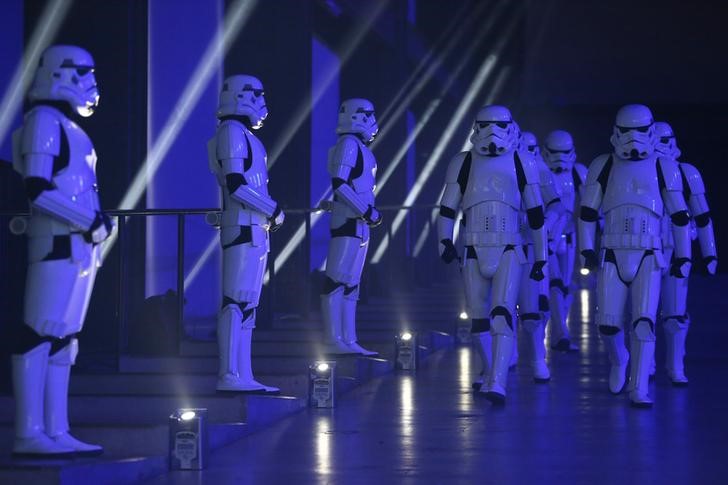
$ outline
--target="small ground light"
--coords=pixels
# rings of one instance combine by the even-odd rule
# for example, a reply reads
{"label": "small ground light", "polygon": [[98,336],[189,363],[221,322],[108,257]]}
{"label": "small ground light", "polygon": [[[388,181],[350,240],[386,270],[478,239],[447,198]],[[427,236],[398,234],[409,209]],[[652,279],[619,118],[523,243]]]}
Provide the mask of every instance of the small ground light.
{"label": "small ground light", "polygon": [[462,320],[467,320],[469,317],[467,313],[468,312],[463,311],[459,314],[459,318]]}
{"label": "small ground light", "polygon": [[395,341],[395,368],[402,370],[415,370],[417,366],[418,348],[416,334],[412,332],[406,331],[396,336]]}
{"label": "small ground light", "polygon": [[336,362],[325,362],[319,361],[309,365],[309,406],[317,408],[333,408],[335,405]]}
{"label": "small ground light", "polygon": [[169,465],[171,470],[203,470],[206,466],[208,452],[207,409],[187,409],[179,409],[169,417]]}
{"label": "small ground light", "polygon": [[584,276],[586,276],[590,274],[590,270],[587,268],[581,268],[580,270],[580,274]]}

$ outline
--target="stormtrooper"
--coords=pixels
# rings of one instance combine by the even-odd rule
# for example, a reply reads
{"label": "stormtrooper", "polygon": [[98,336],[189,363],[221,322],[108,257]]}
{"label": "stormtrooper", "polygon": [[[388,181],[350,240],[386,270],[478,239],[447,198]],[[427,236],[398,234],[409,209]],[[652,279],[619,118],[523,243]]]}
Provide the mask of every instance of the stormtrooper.
{"label": "stormtrooper", "polygon": [[[624,388],[627,363],[631,359],[629,398],[634,407],[652,407],[652,401],[648,394],[649,369],[654,355],[656,316],[662,268],[667,264],[662,250],[661,221],[664,212],[672,221],[675,247],[669,270],[670,274],[678,278],[686,278],[691,264],[689,217],[684,198],[680,171],[675,161],[654,153],[655,129],[651,111],[645,105],[626,105],[618,111],[611,141],[614,148],[613,154],[599,156],[590,165],[582,194],[578,241],[582,266],[592,270],[601,266],[597,284],[598,307],[596,321],[610,360],[609,390],[616,394]],[[632,335],[629,354],[624,344],[623,317],[628,292],[631,292],[632,309],[631,314]],[[604,227],[599,257],[595,250],[595,228],[601,210],[604,215]]]}
{"label": "stormtrooper", "polygon": [[558,228],[553,239],[549,259],[550,282],[549,287],[551,317],[550,334],[551,348],[562,352],[576,351],[577,347],[572,344],[567,322],[572,300],[570,293],[575,262],[576,246],[576,223],[575,212],[578,207],[578,198],[585,181],[587,170],[585,166],[576,162],[573,138],[567,131],[557,130],[550,133],[545,140],[544,153],[545,160],[553,174],[554,181],[558,188],[565,211],[557,224]]}
{"label": "stormtrooper", "polygon": [[328,354],[358,354],[368,356],[377,355],[377,352],[365,349],[358,342],[356,330],[356,311],[361,276],[368,248],[370,227],[375,227],[382,223],[382,218],[375,206],[375,181],[377,166],[375,158],[368,146],[374,139],[378,131],[373,104],[365,99],[354,98],[342,101],[338,115],[337,133],[338,137],[336,145],[329,150],[328,171],[332,179],[332,190],[334,194],[330,225],[331,236],[326,265],[326,278],[321,296],[321,305],[324,328],[324,352]]}
{"label": "stormtrooper", "polygon": [[[521,234],[523,241],[523,248],[527,258],[527,262],[522,273],[518,302],[520,320],[524,330],[528,337],[527,341],[530,361],[535,383],[547,383],[550,379],[550,373],[545,360],[544,340],[545,336],[545,324],[548,319],[549,311],[548,286],[549,282],[547,272],[542,280],[537,281],[530,278],[530,271],[535,262],[534,251],[534,244],[528,222],[527,212],[521,212]],[[554,237],[553,231],[558,230],[557,223],[564,212],[564,208],[561,202],[561,196],[556,185],[551,172],[541,156],[536,136],[532,132],[524,131],[520,135],[519,150],[523,153],[528,153],[533,159],[538,171],[540,193],[545,206],[545,223],[546,231],[550,246]],[[514,348],[514,355],[517,355],[517,344]]]}
{"label": "stormtrooper", "polygon": [[277,393],[279,389],[261,384],[253,376],[251,360],[251,341],[269,249],[269,233],[278,230],[285,217],[278,204],[269,195],[265,148],[253,132],[261,127],[268,114],[261,81],[250,75],[234,75],[225,79],[220,95],[217,116],[219,123],[215,137],[208,142],[209,165],[221,187],[223,208],[220,239],[223,251],[223,296],[221,309],[218,316],[217,331],[220,365],[216,387],[218,391],[265,393]]}
{"label": "stormtrooper", "polygon": [[[686,309],[688,278],[679,278],[663,270],[661,294],[661,318],[665,335],[666,355],[666,370],[674,386],[685,386],[689,383],[684,370],[685,343],[690,323],[690,319]],[[705,194],[705,189],[700,173],[693,165],[680,161],[678,165],[683,183],[683,194],[691,215],[691,237],[698,238],[702,255],[702,261],[709,274],[714,275],[717,268],[717,255],[713,227]],[[679,160],[680,154],[672,128],[669,124],[662,122],[655,122],[655,129],[657,140],[655,151],[661,156],[675,160]],[[675,251],[675,244],[672,235],[671,219],[663,217],[663,249],[666,261],[670,261]]]}
{"label": "stormtrooper", "polygon": [[[517,150],[518,130],[509,110],[503,106],[489,105],[481,109],[476,117],[471,138],[473,148],[454,157],[448,166],[438,221],[439,254],[447,264],[459,258],[453,242],[453,232],[457,210],[462,208],[466,222],[463,239],[465,249],[461,261],[469,314],[472,318],[473,333],[482,346],[481,355],[492,353],[491,369],[486,369],[487,381],[480,390],[492,403],[501,404],[505,402],[507,377],[514,345],[514,320],[522,267],[526,262],[519,230],[519,216],[522,209],[526,211],[534,245],[534,262],[528,275],[532,280],[543,280],[546,261],[546,239],[544,210],[540,193],[538,169],[531,155]],[[491,348],[487,348],[488,339],[485,333],[490,333]]]}
{"label": "stormtrooper", "polygon": [[100,207],[95,168],[97,158],[92,142],[74,118],[91,116],[98,104],[99,94],[94,73],[94,61],[87,51],[76,46],[56,45],[48,48],[43,52],[28,95],[32,107],[25,115],[23,126],[13,134],[14,167],[24,178],[31,209],[27,232],[29,261],[24,302],[24,324],[16,335],[16,347],[11,360],[16,403],[14,455],[31,457],[54,457],[68,455],[95,455],[104,452],[101,446],[82,442],[70,435],[67,408],[70,371],[78,352],[77,334],[82,329],[100,260],[100,245],[109,235],[113,226]]}

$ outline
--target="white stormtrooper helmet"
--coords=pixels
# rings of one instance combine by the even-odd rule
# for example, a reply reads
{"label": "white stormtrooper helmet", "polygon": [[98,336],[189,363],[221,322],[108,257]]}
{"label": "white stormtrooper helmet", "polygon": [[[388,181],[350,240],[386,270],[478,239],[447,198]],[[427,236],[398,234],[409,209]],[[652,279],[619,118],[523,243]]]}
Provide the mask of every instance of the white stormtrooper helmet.
{"label": "white stormtrooper helmet", "polygon": [[670,125],[665,122],[655,122],[655,135],[657,140],[655,146],[655,150],[658,154],[666,156],[676,160],[680,158],[681,152],[677,146],[674,133]]}
{"label": "white stormtrooper helmet", "polygon": [[338,118],[338,123],[336,131],[337,134],[354,134],[359,136],[365,144],[371,143],[374,139],[378,132],[378,128],[373,105],[369,100],[358,98],[351,98],[343,101],[340,106]]}
{"label": "white stormtrooper helmet", "polygon": [[89,52],[80,47],[67,45],[55,45],[47,48],[42,54],[30,89],[27,96],[33,103],[44,100],[65,101],[81,116],[88,117],[92,115],[98,105],[100,96],[94,73],[94,61]]}
{"label": "white stormtrooper helmet", "polygon": [[258,129],[262,127],[264,121],[268,115],[268,111],[265,102],[263,85],[259,79],[253,76],[247,75],[234,75],[225,79],[219,98],[219,104],[217,112],[217,117],[222,118],[226,116],[241,116],[247,118],[250,129]]}
{"label": "white stormtrooper helmet", "polygon": [[653,116],[649,108],[643,105],[635,104],[622,107],[617,114],[613,134],[610,141],[614,147],[615,154],[624,159],[637,161],[647,158],[654,152],[655,141],[655,132]]}
{"label": "white stormtrooper helmet", "polygon": [[547,164],[552,171],[556,173],[560,173],[566,171],[571,170],[576,160],[573,138],[569,132],[562,130],[554,130],[546,138],[544,148],[544,157]]}
{"label": "white stormtrooper helmet", "polygon": [[511,150],[515,149],[518,142],[519,129],[517,124],[513,120],[510,111],[506,107],[495,105],[490,105],[482,108],[477,114],[473,129],[473,133],[470,139],[477,153],[489,156],[495,156],[503,154]]}
{"label": "white stormtrooper helmet", "polygon": [[524,131],[520,133],[518,148],[520,151],[527,152],[536,157],[540,154],[540,150],[537,139],[534,133],[528,131]]}

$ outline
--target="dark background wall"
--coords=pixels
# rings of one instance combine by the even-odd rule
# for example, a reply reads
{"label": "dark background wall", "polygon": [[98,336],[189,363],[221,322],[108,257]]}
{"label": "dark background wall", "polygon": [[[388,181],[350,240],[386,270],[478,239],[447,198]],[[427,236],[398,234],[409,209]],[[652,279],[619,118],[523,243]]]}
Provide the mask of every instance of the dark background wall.
{"label": "dark background wall", "polygon": [[[378,197],[381,204],[402,204],[441,138],[482,63],[503,42],[494,70],[478,92],[415,203],[435,204],[448,160],[466,141],[475,111],[487,99],[510,106],[521,126],[542,137],[555,128],[572,130],[582,163],[607,150],[615,110],[624,103],[643,102],[652,107],[656,117],[674,125],[685,159],[694,162],[704,174],[720,242],[726,239],[728,199],[720,184],[727,152],[723,138],[728,97],[728,69],[725,58],[727,7],[719,0],[676,1],[518,0],[390,0],[350,53],[348,48],[353,33],[378,6],[378,0],[260,0],[219,67],[223,75],[245,72],[257,75],[265,84],[270,116],[259,135],[270,153],[289,134],[291,138],[270,172],[270,190],[287,210],[310,207],[312,164],[324,162],[312,159],[311,117],[307,116],[293,134],[286,131],[297,111],[315,91],[311,49],[314,38],[342,60],[336,80],[341,97],[370,97],[380,114],[430,50],[436,49],[431,61],[441,62],[398,120],[379,119],[383,137],[375,150],[381,175],[433,99],[441,104],[419,135],[408,155]],[[100,158],[98,170],[103,206],[116,208],[147,152],[148,107],[156,104],[148,97],[148,0],[75,0],[53,43],[78,43],[94,53],[102,96],[99,112],[83,123],[95,143]],[[431,216],[427,210],[414,211],[392,241],[381,263],[368,267],[365,285],[373,292],[392,292],[442,278],[445,271],[436,257],[436,239],[431,231],[419,257],[412,259],[412,247]],[[260,325],[266,325],[276,313],[304,313],[319,291],[311,267],[309,242],[304,239],[264,294]],[[86,326],[81,356],[110,355],[117,346],[119,255],[117,246],[100,275]],[[24,238],[9,235],[5,217],[0,222],[0,330],[20,322],[25,260]],[[0,51],[0,89],[6,90],[10,73],[19,62],[23,40],[29,41],[46,0],[9,0],[1,5],[0,30],[7,41]],[[145,252],[146,237],[144,223],[133,222],[123,255],[131,325],[144,302]],[[0,201],[3,210],[23,210],[26,206],[21,182],[7,164],[0,164]],[[279,253],[303,218],[290,212],[289,222],[273,237],[271,257]],[[171,24],[178,14],[173,0],[154,0],[156,8],[168,9]],[[372,234],[372,253],[387,231],[384,225]],[[222,0],[209,5],[228,13],[234,1]],[[9,158],[8,140],[0,140],[0,157]],[[200,160],[177,159],[181,169]],[[211,134],[207,132],[193,135],[205,143]],[[451,38],[455,40],[451,51],[442,50]],[[424,77],[419,73],[408,90]],[[492,30],[482,31],[492,20]],[[395,213],[384,214],[390,222]]]}

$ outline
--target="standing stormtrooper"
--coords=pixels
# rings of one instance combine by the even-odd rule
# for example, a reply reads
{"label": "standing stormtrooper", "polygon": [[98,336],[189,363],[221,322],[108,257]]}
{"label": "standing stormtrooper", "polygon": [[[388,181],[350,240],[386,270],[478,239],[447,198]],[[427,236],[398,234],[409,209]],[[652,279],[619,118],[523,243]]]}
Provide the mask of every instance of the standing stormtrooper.
{"label": "standing stormtrooper", "polygon": [[339,109],[337,131],[339,137],[335,146],[329,150],[328,170],[331,177],[334,196],[330,225],[331,235],[326,266],[326,278],[321,296],[321,304],[324,327],[324,354],[358,354],[367,356],[378,355],[375,351],[368,350],[359,345],[356,330],[356,311],[361,276],[368,248],[370,227],[377,227],[383,219],[375,207],[375,181],[377,166],[375,158],[368,146],[374,139],[378,131],[373,104],[365,99],[354,98],[343,101]]}
{"label": "standing stormtrooper", "polygon": [[[662,267],[666,265],[661,242],[661,221],[664,212],[672,220],[675,248],[669,271],[677,278],[685,278],[690,268],[689,217],[684,199],[680,171],[675,161],[654,153],[655,129],[651,111],[644,105],[626,105],[618,111],[611,141],[614,153],[600,156],[590,164],[583,192],[579,224],[579,246],[583,267],[593,270],[601,265],[597,286],[598,307],[596,321],[611,363],[609,390],[617,394],[624,388],[626,367],[631,355],[630,390],[629,397],[634,407],[652,407],[652,401],[648,394],[648,380],[655,347],[655,325]],[[626,352],[622,330],[624,310],[629,290],[632,302],[631,320],[632,324],[631,353]],[[595,249],[595,228],[601,210],[604,215],[604,228],[601,244],[601,256],[597,256]]]}
{"label": "standing stormtrooper", "polygon": [[23,126],[13,136],[14,168],[23,176],[32,211],[27,231],[29,265],[25,291],[24,324],[16,335],[16,348],[11,360],[16,403],[14,455],[33,457],[54,457],[68,455],[95,455],[104,452],[101,446],[82,442],[70,435],[67,408],[70,371],[78,352],[77,334],[82,329],[100,260],[100,245],[109,235],[113,226],[100,207],[95,171],[96,155],[91,139],[72,118],[92,116],[98,104],[99,94],[94,73],[94,61],[87,51],[75,46],[58,45],[47,48],[42,54],[28,97],[32,107],[25,115]]}
{"label": "standing stormtrooper", "polygon": [[565,210],[558,224],[559,228],[554,236],[549,258],[550,281],[549,285],[551,317],[550,334],[551,348],[562,352],[576,351],[577,347],[572,344],[567,322],[572,300],[570,293],[575,262],[576,244],[576,222],[575,213],[581,188],[585,183],[587,170],[584,165],[577,163],[573,140],[571,134],[562,130],[557,130],[550,133],[545,140],[544,153],[546,162],[553,174],[554,180],[560,192],[563,205]]}
{"label": "standing stormtrooper", "polygon": [[269,249],[269,231],[276,231],[283,223],[284,215],[279,206],[269,195],[265,148],[252,131],[260,128],[268,115],[262,83],[257,78],[247,75],[233,75],[224,81],[217,113],[219,123],[215,137],[208,144],[210,167],[222,189],[223,209],[220,238],[223,251],[223,299],[217,325],[220,365],[217,384],[217,391],[264,393],[277,393],[280,389],[264,385],[254,379],[251,362],[251,341]]}
{"label": "standing stormtrooper", "polygon": [[[685,343],[690,321],[686,306],[688,286],[688,278],[679,278],[663,270],[661,298],[661,318],[665,336],[667,372],[674,386],[687,386],[688,380],[684,372]],[[691,236],[698,238],[702,255],[702,260],[709,274],[714,275],[717,268],[717,255],[713,227],[705,194],[705,189],[700,173],[693,165],[680,161],[678,165],[683,183],[683,193],[691,215]],[[669,124],[662,122],[655,122],[656,141],[655,150],[661,156],[675,160],[679,160],[680,154],[673,131]],[[672,260],[675,248],[670,219],[663,218],[663,248],[666,261]]]}
{"label": "standing stormtrooper", "polygon": [[[550,379],[550,373],[545,360],[545,349],[544,345],[545,331],[545,324],[548,319],[549,311],[548,286],[549,282],[547,272],[544,279],[537,281],[530,278],[530,272],[535,260],[534,243],[529,226],[527,212],[521,212],[521,233],[527,262],[522,273],[518,302],[520,320],[524,330],[528,337],[529,356],[535,383],[547,383]],[[553,231],[564,210],[558,188],[554,183],[553,177],[551,172],[541,156],[536,136],[532,132],[524,131],[520,135],[519,150],[524,153],[528,153],[533,159],[538,171],[540,193],[545,206],[545,225],[550,245],[554,238]],[[517,355],[517,343],[514,349],[514,355]]]}
{"label": "standing stormtrooper", "polygon": [[537,281],[543,280],[546,261],[546,240],[544,212],[540,193],[538,168],[530,155],[516,150],[518,139],[518,129],[508,109],[502,106],[492,105],[482,108],[477,114],[471,139],[473,149],[454,156],[448,167],[438,220],[439,254],[447,264],[459,258],[453,242],[453,232],[457,210],[461,207],[467,220],[463,237],[465,252],[462,258],[462,270],[464,275],[468,313],[472,318],[473,332],[479,335],[490,331],[492,343],[492,365],[485,385],[480,389],[491,402],[501,404],[505,402],[507,375],[513,350],[515,313],[522,267],[526,262],[519,230],[519,213],[526,210],[534,244],[534,263],[528,276]]}

